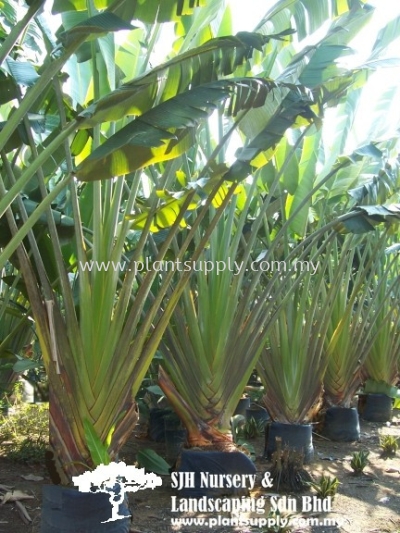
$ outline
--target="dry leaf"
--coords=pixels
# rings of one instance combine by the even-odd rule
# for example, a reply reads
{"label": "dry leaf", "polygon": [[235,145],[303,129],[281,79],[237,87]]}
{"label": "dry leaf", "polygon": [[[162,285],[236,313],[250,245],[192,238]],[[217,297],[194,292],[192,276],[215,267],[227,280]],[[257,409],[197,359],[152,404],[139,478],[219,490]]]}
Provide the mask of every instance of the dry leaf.
{"label": "dry leaf", "polygon": [[1,505],[2,505],[9,501],[14,502],[12,501],[17,501],[25,499],[34,499],[34,496],[30,495],[19,490],[14,490],[16,491],[10,491],[5,494],[2,499]]}
{"label": "dry leaf", "polygon": [[6,491],[4,492],[10,491],[14,488],[10,486],[2,485],[0,483],[0,491]]}
{"label": "dry leaf", "polygon": [[16,505],[19,513],[22,520],[25,524],[28,524],[32,522],[32,519],[28,513],[25,507],[21,502],[17,501],[16,500]]}
{"label": "dry leaf", "polygon": [[41,481],[45,479],[43,477],[32,474],[28,474],[30,475],[21,475],[19,476],[25,480],[30,481]]}

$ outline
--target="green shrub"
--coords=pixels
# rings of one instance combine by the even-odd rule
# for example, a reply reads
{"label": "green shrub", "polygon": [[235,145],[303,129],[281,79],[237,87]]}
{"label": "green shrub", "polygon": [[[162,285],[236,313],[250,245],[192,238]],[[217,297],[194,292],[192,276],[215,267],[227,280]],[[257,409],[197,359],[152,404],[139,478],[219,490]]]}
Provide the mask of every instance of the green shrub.
{"label": "green shrub", "polygon": [[385,435],[380,437],[380,447],[382,450],[383,455],[390,456],[394,456],[396,453],[399,445],[398,440],[397,438],[391,435]]}
{"label": "green shrub", "polygon": [[[282,515],[279,510],[274,511],[272,509],[267,516],[267,520],[275,520],[275,525],[266,526],[268,527],[262,530],[263,533],[291,533],[292,529],[290,525],[291,518],[295,515]],[[280,523],[283,518],[288,520],[288,524],[284,526]]]}
{"label": "green shrub", "polygon": [[356,474],[360,474],[368,464],[368,460],[369,452],[365,451],[360,451],[358,452],[354,452],[351,460],[350,465],[353,470]]}
{"label": "green shrub", "polygon": [[25,404],[18,401],[12,406],[14,411],[7,416],[0,416],[0,454],[12,460],[20,462],[37,462],[43,460],[45,450],[48,445],[49,417],[48,404]]}
{"label": "green shrub", "polygon": [[333,477],[322,475],[318,482],[308,482],[308,485],[316,491],[319,498],[324,499],[328,497],[334,497],[336,494],[340,483],[337,477]]}
{"label": "green shrub", "polygon": [[244,423],[238,430],[238,439],[253,439],[263,435],[265,427],[265,422],[256,420],[252,417]]}

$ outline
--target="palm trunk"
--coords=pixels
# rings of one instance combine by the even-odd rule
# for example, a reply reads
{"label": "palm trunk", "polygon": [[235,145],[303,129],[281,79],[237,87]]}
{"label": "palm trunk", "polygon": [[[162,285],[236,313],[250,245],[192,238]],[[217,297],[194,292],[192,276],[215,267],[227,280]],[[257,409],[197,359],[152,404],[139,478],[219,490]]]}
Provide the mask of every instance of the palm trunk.
{"label": "palm trunk", "polygon": [[197,414],[182,397],[176,389],[174,385],[164,369],[160,367],[159,372],[159,378],[158,382],[166,397],[186,428],[188,433],[187,438],[187,444],[191,447],[212,447],[220,449],[232,449],[233,445],[231,433],[224,433],[217,429],[214,424],[210,424],[201,419]]}

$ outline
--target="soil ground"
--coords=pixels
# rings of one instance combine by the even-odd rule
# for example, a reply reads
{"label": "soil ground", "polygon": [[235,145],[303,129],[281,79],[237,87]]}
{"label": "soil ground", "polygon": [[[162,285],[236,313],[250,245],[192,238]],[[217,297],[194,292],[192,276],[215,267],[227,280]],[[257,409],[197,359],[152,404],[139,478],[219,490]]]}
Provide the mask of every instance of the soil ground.
{"label": "soil ground", "polygon": [[[306,468],[317,480],[322,473],[337,477],[341,482],[330,513],[300,513],[302,517],[317,519],[321,522],[325,518],[331,518],[342,521],[340,526],[293,524],[291,533],[400,533],[400,449],[394,457],[386,459],[382,457],[379,442],[380,435],[385,434],[400,437],[400,411],[395,411],[392,422],[386,425],[361,421],[361,437],[359,442],[349,443],[335,443],[314,434],[315,461]],[[178,494],[169,486],[170,479],[167,475],[163,481],[163,487],[129,494],[131,511],[133,515],[131,531],[137,533],[204,533],[212,530],[221,533],[247,533],[251,531],[284,531],[245,526],[237,527],[222,525],[213,528],[196,526],[171,525],[171,517],[194,516],[171,512],[171,496]],[[22,501],[32,521],[28,523],[24,522],[20,511],[15,503],[8,502],[0,506],[0,533],[40,533],[41,497],[41,485],[50,483],[44,464],[24,464],[11,462],[3,454],[0,458],[0,485],[6,485],[22,491],[34,497]],[[131,465],[135,460],[136,450],[144,448],[152,448],[162,455],[164,451],[164,445],[154,443],[142,438],[138,430],[125,448],[121,458]],[[368,465],[363,474],[355,477],[350,466],[350,461],[353,451],[366,450],[370,452]],[[257,456],[256,465],[260,477],[269,470],[270,464],[262,456],[264,442],[260,436],[254,443]],[[259,489],[250,496],[255,497],[265,496],[269,502],[270,492]],[[31,474],[42,477],[41,481],[30,481],[22,477]],[[265,514],[260,516],[268,516],[268,505]]]}

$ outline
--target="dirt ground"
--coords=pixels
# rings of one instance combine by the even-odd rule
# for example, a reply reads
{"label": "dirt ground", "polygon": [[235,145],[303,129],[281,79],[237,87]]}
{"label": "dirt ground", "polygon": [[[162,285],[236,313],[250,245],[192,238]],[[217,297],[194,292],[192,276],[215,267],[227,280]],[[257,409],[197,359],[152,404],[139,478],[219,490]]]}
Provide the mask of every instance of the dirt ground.
{"label": "dirt ground", "polygon": [[[301,513],[293,517],[319,520],[321,524],[325,517],[341,521],[340,527],[329,525],[307,525],[303,522],[292,523],[291,533],[400,533],[400,449],[394,457],[386,459],[382,457],[379,442],[380,435],[387,434],[400,437],[400,411],[395,411],[392,422],[386,425],[361,421],[361,438],[359,442],[349,443],[334,443],[314,434],[315,460],[307,469],[317,480],[322,472],[332,476],[337,476],[341,483],[330,513]],[[28,523],[23,518],[21,509],[12,501],[0,506],[0,533],[40,533],[41,485],[50,483],[44,464],[28,465],[10,462],[4,457],[0,457],[0,484],[22,491],[33,497],[22,501],[32,521]],[[177,494],[170,486],[170,477],[165,475],[162,487],[130,494],[130,506],[133,516],[131,531],[137,533],[203,533],[211,531],[210,527],[172,525],[171,518],[193,516],[171,512],[171,497]],[[164,445],[153,443],[142,438],[136,433],[126,447],[121,458],[131,465],[135,460],[135,454],[138,449],[151,447],[161,454],[164,454]],[[366,450],[370,451],[369,464],[362,475],[355,476],[350,467],[350,459],[353,451]],[[220,533],[247,533],[257,531],[284,531],[244,526],[236,527],[222,524],[211,529]],[[257,454],[256,467],[260,477],[269,470],[270,463],[262,458],[263,438],[259,437],[254,445]],[[255,497],[265,496],[268,502],[271,493],[259,488],[250,496]],[[32,475],[44,478],[40,480],[27,480],[22,477]],[[268,516],[268,505],[265,512],[264,517]]]}

